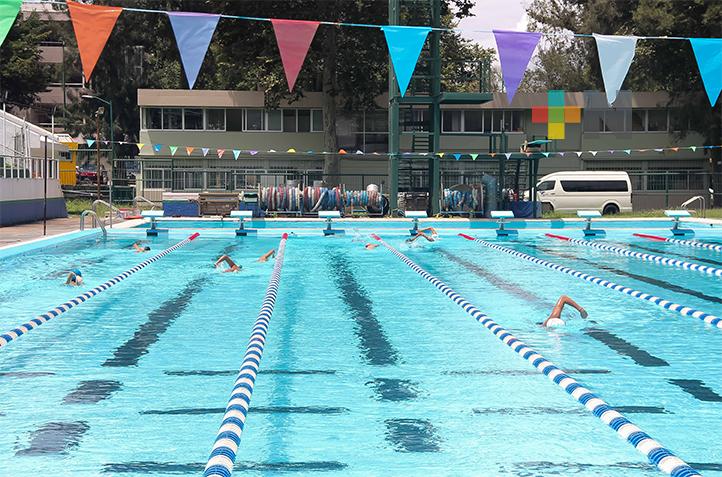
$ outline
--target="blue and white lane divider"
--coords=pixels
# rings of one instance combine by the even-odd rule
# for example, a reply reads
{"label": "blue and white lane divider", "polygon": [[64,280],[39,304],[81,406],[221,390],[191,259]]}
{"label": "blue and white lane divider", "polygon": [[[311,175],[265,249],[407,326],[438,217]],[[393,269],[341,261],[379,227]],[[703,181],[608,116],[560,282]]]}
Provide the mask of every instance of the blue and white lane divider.
{"label": "blue and white lane divider", "polygon": [[662,265],[676,267],[684,269],[702,272],[717,277],[722,277],[722,269],[657,255],[632,251],[617,247],[601,243],[576,239],[549,233],[545,233],[547,237],[553,238],[575,244],[581,245],[617,254],[622,256],[640,259]]}
{"label": "blue and white lane divider", "polygon": [[644,432],[603,400],[534,350],[518,339],[482,312],[443,282],[426,271],[410,259],[374,234],[372,236],[413,270],[424,278],[485,327],[501,341],[542,373],[585,407],[644,455],[663,472],[674,477],[689,477],[702,475]]}
{"label": "blue and white lane divider", "polygon": [[46,322],[62,314],[122,281],[143,268],[181,247],[189,243],[199,236],[199,233],[194,233],[189,237],[166,249],[159,253],[87,292],[72,299],[20,326],[12,330],[0,335],[0,349],[12,341],[34,329]]}
{"label": "blue and white lane divider", "polygon": [[268,328],[274,308],[280,281],[286,242],[289,234],[284,233],[278,248],[275,265],[270,279],[260,311],[254,324],[245,355],[238,374],[218,433],[204,471],[204,477],[230,477],[232,473],[237,451],[239,446],[257,375],[264,350]]}
{"label": "blue and white lane divider", "polygon": [[722,246],[718,245],[712,244],[696,241],[679,239],[669,238],[659,236],[637,233],[632,234],[637,237],[644,238],[649,240],[673,243],[674,244],[682,245],[711,250],[718,252],[722,252]]}
{"label": "blue and white lane divider", "polygon": [[460,236],[468,240],[474,241],[480,244],[499,251],[527,260],[531,262],[581,279],[628,295],[654,304],[666,309],[674,311],[684,316],[691,316],[699,319],[722,330],[722,319],[714,315],[672,302],[668,300],[624,286],[560,265],[505,247],[494,244],[462,233]]}

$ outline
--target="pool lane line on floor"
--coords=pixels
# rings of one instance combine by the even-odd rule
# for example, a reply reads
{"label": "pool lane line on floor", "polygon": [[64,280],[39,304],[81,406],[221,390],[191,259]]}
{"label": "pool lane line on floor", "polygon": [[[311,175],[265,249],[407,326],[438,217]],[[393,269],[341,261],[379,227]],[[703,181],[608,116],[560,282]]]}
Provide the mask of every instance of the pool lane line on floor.
{"label": "pool lane line on floor", "polygon": [[259,370],[271,317],[273,313],[280,282],[285,250],[288,234],[284,233],[280,242],[276,256],[276,261],[265,294],[260,311],[254,324],[241,367],[237,377],[220,427],[203,473],[204,477],[227,477],[231,476],[253,391],[257,374]]}
{"label": "pool lane line on floor", "polygon": [[604,251],[613,253],[621,256],[634,258],[650,262],[661,265],[674,267],[701,272],[716,277],[722,277],[722,269],[705,265],[698,264],[663,256],[633,251],[601,243],[586,240],[582,240],[554,234],[546,233],[545,236],[551,238]]}
{"label": "pool lane line on floor", "polygon": [[689,255],[678,252],[672,252],[668,249],[666,250],[662,250],[654,248],[641,245],[638,243],[630,243],[612,242],[616,245],[622,245],[632,247],[636,249],[640,249],[657,254],[665,254],[684,259],[694,260],[716,266],[722,267],[722,262],[718,260],[715,260],[707,258],[697,257],[693,255]]}
{"label": "pool lane line on floor", "polygon": [[643,238],[654,241],[666,242],[681,245],[688,246],[710,250],[718,252],[722,252],[722,246],[718,245],[695,241],[679,239],[669,238],[647,234],[639,233],[632,234],[637,237]]}
{"label": "pool lane line on floor", "polygon": [[505,247],[498,245],[464,234],[458,234],[462,237],[468,240],[476,242],[484,246],[512,255],[553,270],[561,272],[600,286],[611,289],[654,304],[663,308],[674,311],[684,316],[691,316],[699,319],[722,330],[722,319],[714,315],[669,301],[653,295],[621,285],[560,265]]}
{"label": "pool lane line on floor", "polygon": [[72,299],[22,325],[6,333],[0,335],[0,348],[44,323],[62,314],[117,284],[148,265],[162,258],[168,254],[189,243],[199,236],[198,232],[193,234],[159,253],[87,292]]}
{"label": "pool lane line on floor", "polygon": [[574,398],[644,455],[663,472],[674,477],[687,477],[700,476],[698,472],[648,435],[604,401],[534,350],[507,331],[443,282],[429,273],[403,254],[388,244],[376,234],[372,234],[373,238],[379,242],[414,271],[429,282],[493,334],[501,341]]}

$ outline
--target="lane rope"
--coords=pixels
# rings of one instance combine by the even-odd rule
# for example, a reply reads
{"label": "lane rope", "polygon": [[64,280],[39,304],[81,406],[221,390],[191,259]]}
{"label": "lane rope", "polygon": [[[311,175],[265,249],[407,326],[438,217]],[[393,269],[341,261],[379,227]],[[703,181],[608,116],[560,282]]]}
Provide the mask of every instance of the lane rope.
{"label": "lane rope", "polygon": [[665,242],[681,245],[688,246],[710,250],[718,252],[722,252],[722,246],[718,245],[701,242],[697,241],[677,239],[639,233],[632,234],[637,237],[644,238],[649,240]]}
{"label": "lane rope", "polygon": [[625,294],[654,304],[661,307],[678,313],[683,316],[690,316],[699,319],[722,330],[722,319],[714,315],[666,300],[660,297],[653,295],[608,281],[579,271],[505,247],[501,246],[461,233],[460,236],[468,240],[473,241],[490,248],[527,260],[531,262],[581,279]]}
{"label": "lane rope", "polygon": [[274,268],[267,287],[262,305],[254,325],[241,366],[228,402],[224,416],[204,471],[203,477],[231,477],[240,441],[251,400],[256,378],[264,350],[269,323],[272,316],[279,287],[286,243],[289,234],[284,233],[278,248]]}
{"label": "lane rope", "polygon": [[10,342],[38,327],[44,323],[62,314],[122,281],[148,265],[160,259],[181,247],[189,243],[199,236],[199,232],[194,234],[135,266],[87,292],[74,298],[43,314],[42,314],[10,331],[0,335],[0,348],[7,345]]}
{"label": "lane rope", "polygon": [[581,240],[554,234],[546,233],[547,237],[552,238],[609,252],[619,255],[652,262],[657,264],[681,268],[687,270],[697,271],[718,277],[722,277],[722,269],[658,255],[633,251],[601,243]]}
{"label": "lane rope", "polygon": [[501,341],[576,400],[645,456],[663,472],[674,477],[687,477],[700,476],[701,474],[656,441],[603,400],[533,349],[529,347],[482,312],[443,282],[426,271],[406,256],[388,244],[376,234],[372,234],[373,238],[378,241],[413,270],[429,282],[497,337]]}

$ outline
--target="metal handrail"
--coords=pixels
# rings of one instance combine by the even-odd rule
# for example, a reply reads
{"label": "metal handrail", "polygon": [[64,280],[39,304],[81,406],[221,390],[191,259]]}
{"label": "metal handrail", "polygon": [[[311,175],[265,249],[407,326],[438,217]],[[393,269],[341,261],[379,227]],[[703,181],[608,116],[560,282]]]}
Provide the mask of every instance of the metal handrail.
{"label": "metal handrail", "polygon": [[681,204],[680,208],[685,209],[691,204],[695,202],[696,201],[700,201],[702,206],[702,217],[705,218],[706,216],[706,202],[704,196],[700,195],[691,198]]}
{"label": "metal handrail", "polygon": [[149,204],[152,205],[151,211],[152,210],[154,210],[157,205],[153,202],[149,200],[142,196],[136,196],[134,200],[134,205],[137,206],[137,202],[139,199],[144,202]]}
{"label": "metal handrail", "polygon": [[94,216],[96,222],[102,230],[104,238],[107,238],[107,231],[103,223],[99,219],[97,215],[94,211],[90,210],[85,210],[81,213],[80,220],[80,229],[82,232],[85,228],[84,218],[88,215]]}
{"label": "metal handrail", "polygon": [[98,199],[93,202],[91,207],[92,211],[96,213],[97,218],[97,214],[96,210],[98,204],[102,204],[109,208],[112,211],[109,215],[110,220],[109,227],[112,228],[113,222],[113,212],[117,213],[119,218],[123,218],[123,215],[121,211],[113,206],[109,203],[102,200]]}

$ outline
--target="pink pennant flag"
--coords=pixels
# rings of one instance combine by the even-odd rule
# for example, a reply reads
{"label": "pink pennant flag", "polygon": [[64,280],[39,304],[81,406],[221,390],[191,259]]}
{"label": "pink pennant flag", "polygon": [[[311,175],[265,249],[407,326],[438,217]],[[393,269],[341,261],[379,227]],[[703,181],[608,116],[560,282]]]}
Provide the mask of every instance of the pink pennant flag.
{"label": "pink pennant flag", "polygon": [[225,151],[225,149],[217,149],[217,155],[219,159],[224,155]]}
{"label": "pink pennant flag", "polygon": [[289,91],[293,91],[297,78],[317,29],[320,23],[316,21],[306,21],[275,19],[271,19],[281,58],[287,80]]}

